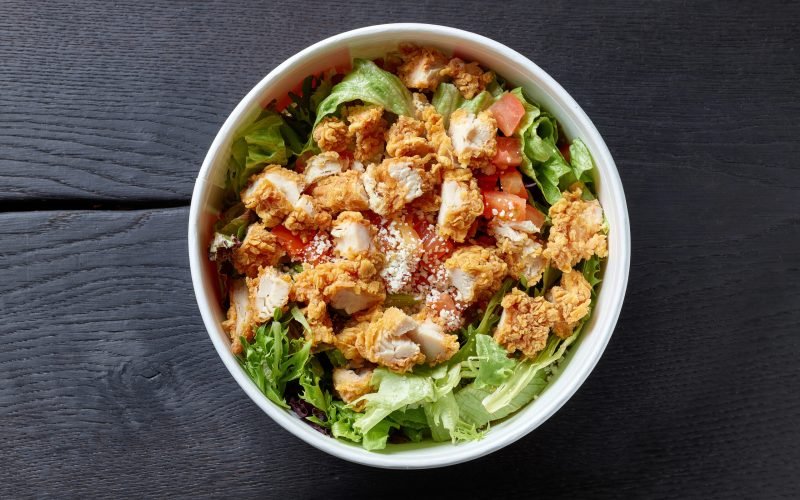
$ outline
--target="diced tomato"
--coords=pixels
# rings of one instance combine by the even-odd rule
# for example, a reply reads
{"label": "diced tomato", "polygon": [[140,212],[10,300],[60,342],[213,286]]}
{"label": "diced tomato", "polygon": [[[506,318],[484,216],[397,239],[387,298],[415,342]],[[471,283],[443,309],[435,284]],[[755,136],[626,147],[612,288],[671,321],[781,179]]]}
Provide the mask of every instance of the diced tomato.
{"label": "diced tomato", "polygon": [[534,207],[530,205],[527,205],[525,211],[526,209],[526,220],[529,220],[539,228],[543,227],[545,220],[545,215]]}
{"label": "diced tomato", "polygon": [[498,126],[505,136],[512,136],[525,113],[525,109],[523,105],[517,97],[510,93],[506,93],[489,108],[497,122]]}
{"label": "diced tomato", "polygon": [[300,237],[294,234],[282,225],[280,225],[273,228],[272,232],[276,237],[279,243],[287,252],[291,257],[298,258],[303,255],[306,245]]}
{"label": "diced tomato", "polygon": [[454,250],[454,245],[452,241],[439,235],[436,229],[436,226],[424,220],[418,220],[414,222],[413,227],[420,239],[422,248],[424,261],[437,261],[450,254]]}
{"label": "diced tomato", "polygon": [[512,137],[505,137],[497,136],[497,151],[492,161],[498,168],[503,169],[520,165],[522,161],[522,156],[520,140]]}
{"label": "diced tomato", "polygon": [[526,199],[513,194],[496,191],[483,192],[484,202],[484,217],[489,218],[495,217],[508,220],[519,221],[525,220]]}
{"label": "diced tomato", "polygon": [[504,172],[500,177],[500,183],[503,192],[509,193],[523,198],[527,198],[528,194],[523,181],[521,173],[515,169],[511,169]]}
{"label": "diced tomato", "polygon": [[497,189],[498,175],[476,175],[476,179],[479,187],[482,191],[492,191]]}
{"label": "diced tomato", "polygon": [[431,309],[437,313],[439,313],[442,311],[451,311],[455,313],[459,312],[458,306],[452,296],[448,293],[442,293],[437,299],[437,300],[430,305]]}
{"label": "diced tomato", "polygon": [[571,161],[570,156],[569,145],[567,144],[562,144],[559,148],[560,151],[565,161],[569,163]]}

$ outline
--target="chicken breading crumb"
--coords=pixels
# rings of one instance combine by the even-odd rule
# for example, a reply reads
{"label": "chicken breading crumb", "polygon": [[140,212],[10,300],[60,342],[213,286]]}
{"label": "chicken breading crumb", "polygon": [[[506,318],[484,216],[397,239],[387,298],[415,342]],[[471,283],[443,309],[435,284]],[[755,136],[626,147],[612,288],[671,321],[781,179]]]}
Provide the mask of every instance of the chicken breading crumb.
{"label": "chicken breading crumb", "polygon": [[386,151],[388,155],[393,157],[412,156],[423,156],[434,151],[432,147],[427,141],[425,124],[421,121],[407,116],[400,116],[396,122],[392,125],[386,135]]}
{"label": "chicken breading crumb", "polygon": [[497,122],[489,110],[480,111],[477,115],[461,108],[451,113],[448,133],[459,162],[462,167],[469,167],[474,169],[485,168],[487,163],[495,156],[497,149]]}
{"label": "chicken breading crumb", "polygon": [[258,275],[253,278],[246,278],[249,297],[249,310],[255,326],[261,324],[272,319],[276,309],[283,308],[287,305],[292,284],[291,278],[273,267],[260,268]]}
{"label": "chicken breading crumb", "polygon": [[301,302],[308,302],[321,299],[336,309],[344,310],[348,315],[383,302],[385,295],[383,283],[378,274],[378,270],[373,262],[367,259],[357,260],[345,260],[321,264],[305,269],[296,276],[293,291],[294,299]]}
{"label": "chicken breading crumb", "polygon": [[445,261],[444,266],[447,271],[450,283],[456,288],[462,301],[470,303],[489,296],[501,286],[503,278],[507,275],[508,265],[496,254],[498,250],[477,245],[467,246],[456,251]]}
{"label": "chicken breading crumb", "polygon": [[[366,368],[355,371],[350,369],[340,368],[334,368],[332,378],[334,389],[341,399],[348,404],[352,403],[362,396],[374,391],[370,384],[373,372],[373,368]],[[355,411],[359,412],[363,411],[367,402],[363,400],[351,406]]]}
{"label": "chicken breading crumb", "polygon": [[312,348],[316,350],[321,347],[329,346],[334,344],[334,334],[330,317],[325,302],[321,300],[311,300],[306,307],[302,310],[310,326],[311,332],[306,331],[304,332],[306,339],[311,342]]}
{"label": "chicken breading crumb", "polygon": [[444,118],[439,114],[434,106],[428,104],[421,107],[420,120],[424,122],[426,137],[430,145],[437,157],[437,162],[441,165],[442,169],[447,170],[451,169],[456,161],[456,157],[451,138],[447,133]]}
{"label": "chicken breading crumb", "polygon": [[526,358],[534,358],[546,345],[549,332],[551,327],[558,318],[558,312],[553,305],[542,297],[533,298],[518,289],[514,289],[501,300],[503,310],[500,320],[493,335],[494,339],[510,353],[520,351]]}
{"label": "chicken breading crumb", "polygon": [[369,209],[369,199],[363,185],[362,174],[355,170],[349,170],[343,173],[327,177],[317,182],[311,191],[311,195],[316,201],[318,206],[334,215],[344,211],[361,211]]}
{"label": "chicken breading crumb", "polygon": [[297,204],[287,216],[283,224],[288,229],[293,233],[314,232],[321,230],[326,230],[330,227],[332,219],[330,213],[319,209],[311,196],[303,194]]}
{"label": "chicken breading crumb", "polygon": [[227,318],[222,324],[222,328],[229,336],[231,340],[231,349],[234,354],[240,354],[243,348],[240,338],[243,337],[251,341],[254,335],[252,327],[252,320],[249,307],[249,298],[247,286],[244,280],[235,280],[230,287],[230,304],[227,314]]}
{"label": "chicken breading crumb", "polygon": [[441,202],[437,222],[437,231],[442,237],[451,239],[457,242],[464,242],[474,222],[483,212],[484,208],[482,196],[476,180],[468,169],[457,168],[444,173],[441,189]]}
{"label": "chicken breading crumb", "polygon": [[249,184],[241,193],[241,198],[245,207],[255,211],[267,227],[273,227],[280,224],[283,220],[291,211],[293,206],[280,189],[269,180],[269,172],[273,169],[282,169],[284,168],[276,165],[270,165],[261,173],[251,177]]}
{"label": "chicken breading crumb", "polygon": [[397,74],[406,87],[434,91],[442,80],[441,71],[445,69],[447,64],[447,58],[438,50],[427,47],[421,47],[411,44],[401,44],[399,48],[403,62],[397,69]]}
{"label": "chicken breading crumb", "polygon": [[367,327],[360,332],[356,345],[361,355],[366,359],[372,362],[388,368],[393,371],[402,373],[425,361],[425,356],[422,352],[419,345],[411,340],[407,334],[417,328],[418,323],[398,308],[392,307],[383,312],[379,317],[368,323]]}
{"label": "chicken breading crumb", "polygon": [[484,72],[476,62],[465,63],[461,58],[453,58],[448,63],[446,67],[441,70],[440,75],[444,77],[451,77],[453,83],[459,90],[465,99],[471,99],[486,88],[486,87],[494,78],[494,74],[490,71]]}
{"label": "chicken breading crumb", "polygon": [[430,155],[423,158],[411,157],[387,158],[379,164],[370,164],[362,178],[364,186],[369,198],[369,208],[380,215],[387,216],[399,212],[410,202],[423,195],[430,185],[429,177],[425,170],[425,165],[431,159]]}
{"label": "chicken breading crumb", "polygon": [[570,337],[576,325],[590,313],[591,295],[591,286],[580,271],[572,271],[563,274],[559,286],[554,286],[549,290],[547,297],[554,305],[558,313],[558,319],[553,326],[554,333],[562,338]]}
{"label": "chicken breading crumb", "polygon": [[373,105],[357,105],[347,107],[344,113],[349,124],[348,129],[348,135],[354,143],[354,151],[353,155],[356,160],[364,162],[379,161],[383,154],[386,133],[388,124],[383,117],[384,110],[381,106]]}
{"label": "chicken breading crumb", "polygon": [[335,335],[333,343],[334,345],[348,361],[348,365],[352,367],[362,367],[366,361],[357,349],[357,340],[372,321],[378,319],[383,313],[383,307],[379,304],[369,309],[355,313],[351,316],[351,320],[347,324],[340,332]]}
{"label": "chicken breading crumb", "polygon": [[602,208],[597,200],[586,201],[582,200],[582,189],[576,185],[563,193],[562,198],[550,207],[549,212],[552,223],[544,256],[553,262],[557,268],[563,272],[568,272],[578,263],[595,255],[601,258],[607,257],[608,252],[606,235],[602,232],[604,224]]}
{"label": "chicken breading crumb", "polygon": [[279,261],[285,253],[282,247],[278,244],[277,239],[262,223],[253,223],[248,227],[246,235],[241,245],[233,250],[233,262],[234,266],[237,271],[250,277],[255,277],[258,273],[260,267],[269,267],[277,265]]}
{"label": "chicken breading crumb", "polygon": [[348,126],[338,118],[329,116],[322,119],[313,130],[313,139],[322,151],[330,151],[340,153],[348,152],[350,141],[348,133]]}

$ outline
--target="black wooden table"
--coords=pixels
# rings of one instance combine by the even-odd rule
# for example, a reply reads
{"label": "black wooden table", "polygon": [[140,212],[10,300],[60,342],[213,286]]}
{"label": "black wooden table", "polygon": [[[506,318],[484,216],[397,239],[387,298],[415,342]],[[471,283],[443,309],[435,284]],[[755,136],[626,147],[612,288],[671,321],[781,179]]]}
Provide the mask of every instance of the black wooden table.
{"label": "black wooden table", "polygon": [[[207,496],[299,498],[417,496],[458,497],[796,497],[800,494],[800,203],[800,6],[794,2],[516,2],[494,7],[474,0],[425,2],[351,0],[336,6],[311,2],[46,2],[0,1],[0,342],[0,496]],[[356,27],[400,20],[452,25],[491,37],[529,56],[565,86],[595,122],[614,155],[625,187],[632,222],[633,254],[628,294],[616,333],[592,376],[558,414],[524,439],[488,457],[448,469],[412,472],[376,470],[347,463],[311,448],[277,426],[246,398],[222,365],[204,330],[190,284],[186,244],[188,206],[196,172],[218,128],[245,92],[284,59],[317,40]]]}

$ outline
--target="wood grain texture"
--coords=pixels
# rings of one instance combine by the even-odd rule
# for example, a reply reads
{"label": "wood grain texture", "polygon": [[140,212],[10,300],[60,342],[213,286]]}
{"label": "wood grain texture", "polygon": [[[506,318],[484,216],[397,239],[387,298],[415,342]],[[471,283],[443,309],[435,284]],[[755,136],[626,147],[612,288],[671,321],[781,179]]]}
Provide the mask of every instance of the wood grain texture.
{"label": "wood grain texture", "polygon": [[[278,427],[243,394],[219,361],[200,320],[191,288],[185,249],[186,209],[122,212],[37,212],[1,215],[0,302],[5,317],[0,329],[0,417],[3,427],[0,497],[16,497],[28,492],[56,496],[166,495],[292,498],[383,497],[389,488],[413,478],[425,497],[447,493],[493,497],[536,494],[549,497],[767,497],[799,494],[797,418],[800,414],[796,358],[800,355],[797,264],[800,260],[800,223],[788,217],[762,227],[753,225],[733,235],[711,233],[701,241],[689,234],[665,244],[666,232],[637,240],[631,283],[619,326],[607,351],[588,381],[557,415],[527,437],[488,458],[442,470],[409,473],[375,470],[347,463],[314,450]],[[778,254],[763,249],[784,248]]]}
{"label": "wood grain texture", "polygon": [[[27,210],[0,214],[0,430],[0,497],[203,496],[291,498],[416,497],[797,498],[800,494],[800,390],[797,365],[800,348],[800,167],[799,27],[800,4],[789,2],[511,2],[498,9],[474,0],[458,2],[353,1],[333,7],[317,2],[28,2],[0,1],[0,210]],[[375,470],[346,463],[313,449],[282,430],[245,397],[219,361],[203,327],[191,289],[185,235],[189,196],[199,164],[222,121],[248,89],[286,57],[319,39],[355,27],[398,20],[448,24],[493,37],[530,57],[564,85],[592,118],[612,150],[625,186],[632,223],[633,253],[629,291],[615,336],[591,377],[557,415],[526,438],[486,458],[446,469],[413,473]]]}

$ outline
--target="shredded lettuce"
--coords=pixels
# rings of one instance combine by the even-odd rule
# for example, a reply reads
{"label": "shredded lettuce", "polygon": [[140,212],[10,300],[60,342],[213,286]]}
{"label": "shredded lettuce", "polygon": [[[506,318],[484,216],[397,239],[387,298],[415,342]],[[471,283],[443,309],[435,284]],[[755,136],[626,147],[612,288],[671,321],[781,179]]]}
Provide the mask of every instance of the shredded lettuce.
{"label": "shredded lettuce", "polygon": [[360,100],[366,103],[379,105],[397,115],[413,116],[413,106],[411,93],[397,76],[381,69],[371,61],[363,59],[355,59],[353,63],[353,70],[345,76],[343,80],[334,86],[328,96],[318,105],[315,125],[324,117],[337,111],[338,107],[342,104],[353,101]]}
{"label": "shredded lettuce", "polygon": [[435,92],[432,99],[432,104],[436,110],[443,118],[445,127],[449,125],[449,118],[452,113],[461,106],[464,100],[459,90],[453,84],[447,83],[440,83]]}
{"label": "shredded lettuce", "polygon": [[491,93],[487,91],[483,91],[469,100],[465,100],[459,107],[468,111],[471,113],[476,114],[486,109],[493,104],[495,100]]}
{"label": "shredded lettuce", "polygon": [[489,387],[497,387],[509,378],[513,373],[516,361],[508,357],[508,352],[495,341],[491,336],[482,334],[475,335],[477,356],[469,357],[468,363],[476,365],[476,375],[474,383],[478,388]]}

